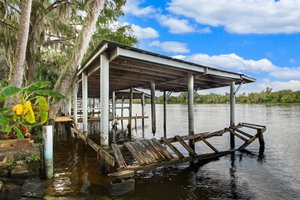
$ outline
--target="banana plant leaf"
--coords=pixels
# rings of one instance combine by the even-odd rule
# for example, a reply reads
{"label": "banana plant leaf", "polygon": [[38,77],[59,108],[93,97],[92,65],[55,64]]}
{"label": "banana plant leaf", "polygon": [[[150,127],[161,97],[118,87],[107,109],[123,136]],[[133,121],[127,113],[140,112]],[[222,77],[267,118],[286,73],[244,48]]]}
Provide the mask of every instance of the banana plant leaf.
{"label": "banana plant leaf", "polygon": [[61,99],[65,98],[63,95],[57,92],[50,90],[38,90],[34,91],[34,93],[39,95],[48,96]]}
{"label": "banana plant leaf", "polygon": [[50,86],[51,83],[48,81],[39,81],[35,82],[24,88],[25,91],[26,89],[26,92],[31,93],[42,88],[44,88]]}
{"label": "banana plant leaf", "polygon": [[6,86],[8,87],[4,87],[0,89],[0,95],[2,98],[6,98],[14,96],[21,91],[21,89],[17,87],[11,86]]}
{"label": "banana plant leaf", "polygon": [[39,96],[38,95],[37,100],[36,104],[38,105],[39,110],[40,122],[43,124],[47,122],[48,118],[48,113],[49,109],[47,101],[45,97]]}

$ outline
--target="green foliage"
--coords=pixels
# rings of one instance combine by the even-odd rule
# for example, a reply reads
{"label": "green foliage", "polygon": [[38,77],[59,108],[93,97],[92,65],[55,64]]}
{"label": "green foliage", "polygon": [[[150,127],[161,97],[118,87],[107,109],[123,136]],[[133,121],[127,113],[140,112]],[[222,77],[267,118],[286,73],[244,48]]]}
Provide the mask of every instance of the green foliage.
{"label": "green foliage", "polygon": [[[281,104],[300,103],[300,91],[283,90],[275,92],[272,92],[272,89],[266,87],[266,90],[259,92],[252,92],[247,95],[244,93],[236,97],[236,103],[247,104]],[[194,100],[195,104],[225,104],[230,102],[230,98],[229,93],[224,94],[226,95],[212,94],[207,94],[203,95],[196,93],[194,95]],[[177,97],[171,95],[168,99],[168,104],[188,104],[188,96],[187,92],[183,92]],[[163,103],[163,96],[159,96],[156,101],[159,105]],[[148,99],[145,103],[151,103]]]}
{"label": "green foliage", "polygon": [[24,135],[26,135],[33,127],[38,126],[43,124],[47,122],[48,116],[49,108],[46,97],[59,98],[64,98],[64,96],[54,91],[44,89],[50,86],[50,82],[42,81],[32,83],[32,84],[23,88],[19,88],[11,86],[4,87],[0,89],[0,98],[6,99],[15,96],[17,97],[19,102],[15,105],[10,108],[0,108],[0,129],[2,133],[10,134],[14,134],[20,139],[24,139]]}
{"label": "green foliage", "polygon": [[25,161],[29,163],[32,162],[39,161],[40,159],[40,155],[38,154],[31,154],[31,155],[26,157],[25,160]]}

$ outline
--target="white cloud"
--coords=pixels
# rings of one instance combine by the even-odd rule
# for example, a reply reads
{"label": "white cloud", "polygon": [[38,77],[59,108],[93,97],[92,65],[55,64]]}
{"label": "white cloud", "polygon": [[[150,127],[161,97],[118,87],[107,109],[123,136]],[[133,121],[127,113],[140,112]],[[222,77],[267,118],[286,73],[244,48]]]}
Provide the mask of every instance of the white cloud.
{"label": "white cloud", "polygon": [[143,3],[143,1],[141,0],[127,0],[125,5],[123,9],[126,14],[131,14],[135,16],[146,16],[152,14],[156,12],[156,10],[155,8],[151,6],[143,7],[143,8],[139,5]]}
{"label": "white cloud", "polygon": [[194,19],[197,23],[213,26],[224,26],[226,30],[233,33],[246,34],[250,33],[265,34],[288,33],[300,33],[300,0],[283,0],[279,1],[271,0],[213,0],[172,0],[168,5],[168,10],[172,13]]}
{"label": "white cloud", "polygon": [[185,43],[182,43],[174,41],[169,41],[161,42],[156,40],[150,43],[149,46],[161,48],[160,49],[163,51],[171,53],[188,53],[190,50],[187,48]]}
{"label": "white cloud", "polygon": [[174,55],[176,56],[172,56],[172,58],[181,59],[185,59],[187,57],[183,55]]}
{"label": "white cloud", "polygon": [[263,72],[268,73],[269,76],[279,79],[291,79],[300,80],[300,67],[282,67],[274,65],[270,60],[264,58],[257,60],[249,59],[245,59],[233,53],[229,54],[213,55],[211,56],[207,54],[203,54],[199,53],[200,54],[195,54],[183,57],[180,55],[176,58],[188,60],[203,65],[216,68],[230,70],[238,72],[241,71],[255,73],[259,73]]}
{"label": "white cloud", "polygon": [[277,68],[276,70],[271,72],[270,75],[270,76],[280,79],[300,79],[300,67],[292,67],[294,68],[288,67],[290,68],[286,67],[280,67],[282,68]]}
{"label": "white cloud", "polygon": [[163,26],[169,28],[170,33],[177,34],[189,33],[197,31],[195,29],[195,28],[190,25],[189,26],[189,21],[185,19],[178,19],[171,17],[169,17],[162,15],[158,18],[159,23]]}
{"label": "white cloud", "polygon": [[258,71],[263,71],[268,72],[273,71],[277,69],[277,67],[272,64],[268,59],[253,60],[251,59],[247,60],[233,53],[231,54],[224,54],[220,55],[210,56],[206,54],[195,54],[187,58],[190,60],[196,62],[200,64],[214,67],[218,68],[222,68],[238,70],[251,71],[253,72]]}
{"label": "white cloud", "polygon": [[151,39],[159,37],[159,33],[154,29],[150,27],[146,27],[144,28],[134,24],[131,25],[133,31],[133,35],[139,39]]}

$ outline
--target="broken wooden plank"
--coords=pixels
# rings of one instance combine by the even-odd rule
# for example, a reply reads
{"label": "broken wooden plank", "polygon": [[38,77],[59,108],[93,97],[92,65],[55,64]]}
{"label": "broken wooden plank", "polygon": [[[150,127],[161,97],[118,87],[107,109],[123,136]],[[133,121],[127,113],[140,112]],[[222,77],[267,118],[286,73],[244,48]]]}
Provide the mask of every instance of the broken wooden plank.
{"label": "broken wooden plank", "polygon": [[237,133],[232,129],[230,129],[230,132],[233,134],[237,137],[246,142],[248,141],[248,139],[242,136]]}
{"label": "broken wooden plank", "polygon": [[202,141],[214,151],[214,152],[219,153],[219,151],[205,139],[203,138],[202,137]]}
{"label": "broken wooden plank", "polygon": [[135,142],[135,143],[140,150],[141,151],[145,154],[145,157],[150,161],[148,162],[153,163],[157,162],[155,155],[141,142],[143,141],[138,140],[136,141]]}
{"label": "broken wooden plank", "polygon": [[127,165],[123,156],[117,144],[112,144],[111,146],[115,157],[118,164],[120,168],[126,168],[127,166]]}
{"label": "broken wooden plank", "polygon": [[143,159],[143,156],[137,151],[136,150],[132,145],[131,142],[127,142],[123,144],[126,146],[126,147],[130,152],[136,160],[137,160],[140,165],[144,165],[148,163]]}
{"label": "broken wooden plank", "polygon": [[165,149],[156,138],[153,138],[150,140],[149,141],[156,150],[157,151],[161,153],[167,160],[170,160],[174,158],[172,154]]}
{"label": "broken wooden plank", "polygon": [[235,128],[234,131],[236,131],[242,134],[247,137],[252,138],[253,136],[239,129]]}
{"label": "broken wooden plank", "polygon": [[134,172],[136,171],[130,170],[122,170],[124,171],[119,171],[111,173],[108,174],[109,177],[118,178],[130,178],[134,176]]}
{"label": "broken wooden plank", "polygon": [[177,135],[175,137],[178,142],[188,151],[191,156],[196,156],[197,155],[195,151],[187,144],[184,142],[182,138]]}
{"label": "broken wooden plank", "polygon": [[256,134],[250,139],[238,148],[238,150],[243,150],[244,149],[249,145],[258,137],[258,133]]}
{"label": "broken wooden plank", "polygon": [[112,166],[116,165],[115,164],[115,158],[111,155],[103,148],[98,145],[89,138],[81,131],[75,128],[73,128],[74,132],[75,133],[88,145],[96,151],[96,153],[97,153]]}
{"label": "broken wooden plank", "polygon": [[157,152],[156,151],[148,141],[149,140],[141,140],[141,141],[151,153],[157,162],[165,159],[164,158],[161,154],[160,154]]}
{"label": "broken wooden plank", "polygon": [[157,163],[149,164],[151,165],[142,166],[132,165],[128,165],[128,169],[136,171],[143,170],[153,169],[158,167],[167,166],[178,164],[182,163],[189,162],[197,160],[201,161],[206,160],[215,159],[219,157],[223,156],[232,152],[233,151],[222,151],[224,152],[214,153],[210,153],[206,154],[198,155],[194,157],[185,157],[181,159],[175,158],[168,161],[161,162]]}
{"label": "broken wooden plank", "polygon": [[162,137],[161,140],[175,153],[178,157],[178,158],[182,159],[180,158],[184,158],[184,156],[179,152],[177,148],[170,143],[165,137]]}

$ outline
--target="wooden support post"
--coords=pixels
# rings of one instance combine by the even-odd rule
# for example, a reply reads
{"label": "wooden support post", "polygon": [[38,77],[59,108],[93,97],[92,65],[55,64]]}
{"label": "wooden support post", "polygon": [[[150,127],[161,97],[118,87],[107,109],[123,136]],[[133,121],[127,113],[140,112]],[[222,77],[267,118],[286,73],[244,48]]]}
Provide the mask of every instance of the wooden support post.
{"label": "wooden support post", "polygon": [[122,96],[121,109],[121,128],[123,132],[124,128],[124,122],[123,118],[124,114],[124,100],[125,100],[124,96]]}
{"label": "wooden support post", "polygon": [[145,118],[144,114],[145,115],[144,111],[145,101],[145,97],[144,93],[142,93],[141,98],[142,113],[142,136],[144,139],[145,133],[145,123],[144,116]]}
{"label": "wooden support post", "polygon": [[[189,74],[188,77],[188,114],[189,136],[194,135],[194,76],[191,74]],[[194,151],[195,149],[195,145],[194,140],[189,140],[189,145]]]}
{"label": "wooden support post", "polygon": [[[234,129],[235,127],[235,82],[231,82],[230,87],[230,128]],[[235,140],[234,135],[231,131],[230,133],[230,145],[231,149],[234,149],[235,147]]]}
{"label": "wooden support post", "polygon": [[116,134],[117,128],[115,122],[116,124],[116,98],[115,91],[113,91],[112,94],[112,118],[113,116],[112,125],[112,132],[111,130],[112,134],[111,143],[115,143],[116,141]]}
{"label": "wooden support post", "polygon": [[92,114],[94,118],[95,116],[95,98],[93,98],[93,105],[92,108],[93,106]]}
{"label": "wooden support post", "polygon": [[258,129],[257,132],[259,141],[260,147],[264,148],[265,144],[264,137],[263,138],[263,133],[262,129]]}
{"label": "wooden support post", "polygon": [[78,123],[78,112],[77,101],[78,85],[77,81],[76,80],[73,88],[73,114],[74,124],[77,125]]}
{"label": "wooden support post", "polygon": [[137,134],[137,115],[136,113],[135,120],[135,130]]}
{"label": "wooden support post", "polygon": [[88,126],[88,77],[87,72],[83,72],[82,75],[82,105],[83,121],[83,130],[87,136]]}
{"label": "wooden support post", "polygon": [[167,119],[166,109],[167,99],[166,95],[166,91],[163,91],[163,118],[164,122],[163,123],[163,127],[164,137],[167,138],[166,122],[167,121],[166,117]]}
{"label": "wooden support post", "polygon": [[130,88],[130,92],[129,107],[129,112],[128,127],[128,135],[130,142],[132,138],[132,133],[131,129],[132,125],[132,112],[133,96],[133,88]]}
{"label": "wooden support post", "polygon": [[152,81],[150,86],[151,90],[151,114],[152,128],[152,132],[154,136],[156,132],[156,115],[155,100],[155,83],[153,82]]}

